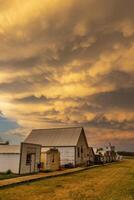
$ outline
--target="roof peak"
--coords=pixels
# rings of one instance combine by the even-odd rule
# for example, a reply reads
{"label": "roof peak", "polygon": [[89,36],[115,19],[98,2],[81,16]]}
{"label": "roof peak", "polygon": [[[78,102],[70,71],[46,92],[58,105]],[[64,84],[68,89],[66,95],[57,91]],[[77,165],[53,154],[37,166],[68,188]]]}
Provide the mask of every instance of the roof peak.
{"label": "roof peak", "polygon": [[76,146],[81,133],[84,132],[82,127],[67,127],[65,128],[61,127],[63,128],[39,129],[32,130],[30,134],[27,137],[24,142],[29,143],[35,143],[39,144],[43,146]]}
{"label": "roof peak", "polygon": [[32,129],[32,131],[41,130],[49,130],[62,129],[66,129],[79,128],[83,129],[82,128],[84,127],[80,126],[76,127],[78,126],[74,127],[60,127],[50,128],[46,128],[36,129]]}

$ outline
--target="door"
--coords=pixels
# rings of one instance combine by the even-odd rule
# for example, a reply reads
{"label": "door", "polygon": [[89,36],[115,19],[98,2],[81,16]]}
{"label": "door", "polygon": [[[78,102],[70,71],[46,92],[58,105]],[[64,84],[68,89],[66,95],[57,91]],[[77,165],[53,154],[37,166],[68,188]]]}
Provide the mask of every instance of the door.
{"label": "door", "polygon": [[30,173],[34,173],[35,171],[35,154],[31,154],[31,162],[30,169]]}

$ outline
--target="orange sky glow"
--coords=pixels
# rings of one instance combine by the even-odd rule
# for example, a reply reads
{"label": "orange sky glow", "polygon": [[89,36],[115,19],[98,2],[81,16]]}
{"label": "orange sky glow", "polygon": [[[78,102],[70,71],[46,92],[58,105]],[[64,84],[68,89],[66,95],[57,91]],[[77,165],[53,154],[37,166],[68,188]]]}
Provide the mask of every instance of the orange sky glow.
{"label": "orange sky glow", "polygon": [[34,0],[25,0],[21,1],[15,0],[0,0],[0,103],[0,137],[4,140],[9,140],[13,143],[18,143],[34,128],[64,127],[67,126],[84,126],[90,146],[101,146],[110,142],[116,145],[118,149],[125,150],[134,151],[134,11],[134,0],[98,0],[88,0],[84,1],[78,0],[69,0],[65,1],[59,0],[42,0],[38,1]]}

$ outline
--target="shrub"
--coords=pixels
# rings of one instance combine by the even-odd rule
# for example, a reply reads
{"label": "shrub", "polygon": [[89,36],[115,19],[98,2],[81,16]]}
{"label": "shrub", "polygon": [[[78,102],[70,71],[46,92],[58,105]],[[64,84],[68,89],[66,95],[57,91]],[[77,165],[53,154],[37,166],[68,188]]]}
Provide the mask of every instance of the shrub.
{"label": "shrub", "polygon": [[6,172],[6,174],[12,174],[12,172],[9,168]]}

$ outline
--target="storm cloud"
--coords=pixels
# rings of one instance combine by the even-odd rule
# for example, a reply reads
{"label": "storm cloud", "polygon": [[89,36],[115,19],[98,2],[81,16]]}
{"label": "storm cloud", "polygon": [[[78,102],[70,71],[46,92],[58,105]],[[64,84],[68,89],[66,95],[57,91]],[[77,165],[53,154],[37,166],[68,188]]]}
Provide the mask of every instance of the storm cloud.
{"label": "storm cloud", "polygon": [[[42,0],[39,2],[31,0],[20,2],[16,0],[11,1],[7,0],[0,0],[0,15],[0,104],[0,117],[4,112],[4,116],[21,128],[16,127],[16,135],[18,135],[22,128],[23,135],[27,134],[23,129],[30,130],[33,128],[40,128],[56,126],[82,125],[86,127],[89,140],[94,137],[94,143],[101,143],[104,136],[115,143],[115,138],[120,137],[119,148],[124,148],[129,149],[130,138],[134,140],[133,126],[134,118],[134,33],[134,14],[133,10],[134,4],[134,0],[114,0],[110,1],[104,0],[88,0],[84,1],[76,0],[70,0],[66,1],[56,0],[52,1],[46,0]],[[11,134],[15,127],[11,125]],[[125,147],[125,132],[127,143]],[[132,146],[130,143],[130,148],[132,151]]]}

